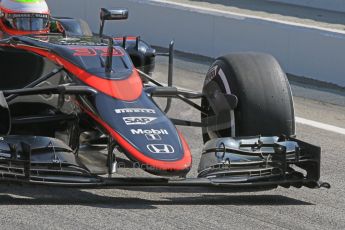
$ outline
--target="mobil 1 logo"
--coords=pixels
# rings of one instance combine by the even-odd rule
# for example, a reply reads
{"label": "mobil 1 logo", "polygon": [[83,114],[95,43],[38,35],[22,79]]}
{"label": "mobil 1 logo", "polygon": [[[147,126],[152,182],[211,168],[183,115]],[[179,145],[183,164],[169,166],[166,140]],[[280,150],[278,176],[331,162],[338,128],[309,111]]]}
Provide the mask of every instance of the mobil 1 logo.
{"label": "mobil 1 logo", "polygon": [[145,135],[146,139],[149,141],[158,141],[162,140],[162,138],[161,136],[165,135],[169,135],[168,131],[164,129],[131,129],[131,133],[134,135]]}
{"label": "mobil 1 logo", "polygon": [[160,130],[156,129],[131,129],[131,133],[134,135],[143,135],[148,134],[163,135],[167,135],[169,134],[167,130],[163,129],[158,129]]}
{"label": "mobil 1 logo", "polygon": [[149,141],[158,141],[162,140],[161,136],[158,134],[145,134],[146,139]]}

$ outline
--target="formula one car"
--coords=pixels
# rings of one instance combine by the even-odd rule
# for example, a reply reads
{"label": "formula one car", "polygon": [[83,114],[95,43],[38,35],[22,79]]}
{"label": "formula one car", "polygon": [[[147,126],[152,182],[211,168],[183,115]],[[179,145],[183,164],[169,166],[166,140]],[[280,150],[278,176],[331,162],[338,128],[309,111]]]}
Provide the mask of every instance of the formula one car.
{"label": "formula one car", "polygon": [[[170,44],[169,53],[157,53],[153,48],[138,37],[125,37],[115,38],[103,35],[105,21],[127,19],[129,12],[125,9],[108,10],[101,9],[101,26],[99,34],[93,34],[85,22],[78,19],[56,17],[52,19],[62,30],[44,34],[18,35],[5,35],[0,42],[1,73],[0,86],[0,182],[42,185],[84,187],[152,186],[201,187],[223,189],[231,191],[236,189],[249,190],[273,189],[279,186],[290,187],[329,188],[329,184],[320,182],[320,148],[296,139],[293,101],[290,87],[286,76],[276,60],[271,55],[256,53],[238,53],[226,55],[215,60],[208,73],[201,93],[173,87],[173,43]],[[205,144],[201,156],[197,178],[186,177],[192,166],[192,156],[186,140],[174,125],[199,127]],[[107,171],[104,176],[91,171],[79,153],[82,145],[103,145],[107,150],[99,153],[99,157],[103,159],[106,152],[105,164]],[[172,99],[177,99],[201,112],[201,121],[168,118],[167,114],[172,105]],[[169,56],[169,70],[167,84],[159,83],[152,75],[157,55]],[[156,176],[148,177],[129,177],[117,176],[118,167],[137,167]],[[167,100],[166,108],[160,108],[154,98],[162,98]],[[125,155],[126,159],[119,157],[118,153]]]}

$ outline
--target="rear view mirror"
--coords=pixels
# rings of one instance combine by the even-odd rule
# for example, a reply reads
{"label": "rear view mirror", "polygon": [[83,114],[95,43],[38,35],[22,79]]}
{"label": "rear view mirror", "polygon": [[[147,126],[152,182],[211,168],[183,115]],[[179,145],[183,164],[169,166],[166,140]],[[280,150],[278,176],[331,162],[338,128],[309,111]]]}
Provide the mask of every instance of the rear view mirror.
{"label": "rear view mirror", "polygon": [[102,37],[105,23],[105,21],[112,20],[123,20],[128,19],[128,15],[129,15],[128,9],[116,9],[110,10],[103,8],[101,8],[100,17],[101,22],[99,36]]}
{"label": "rear view mirror", "polygon": [[129,16],[128,9],[116,9],[110,10],[103,8],[101,10],[100,17],[101,21],[112,20],[123,20],[128,19],[128,14]]}

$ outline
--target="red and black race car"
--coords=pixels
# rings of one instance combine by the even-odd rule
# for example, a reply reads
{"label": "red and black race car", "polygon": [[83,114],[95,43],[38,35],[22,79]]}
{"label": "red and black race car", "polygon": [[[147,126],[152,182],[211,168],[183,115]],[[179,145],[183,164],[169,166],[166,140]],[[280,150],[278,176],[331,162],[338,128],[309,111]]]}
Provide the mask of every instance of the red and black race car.
{"label": "red and black race car", "polygon": [[[232,191],[236,189],[251,190],[293,186],[314,188],[329,187],[329,184],[320,182],[320,148],[296,139],[293,100],[288,80],[276,60],[271,55],[255,53],[239,53],[226,55],[215,60],[206,77],[203,89],[199,92],[180,89],[172,85],[173,43],[170,44],[169,53],[160,54],[138,37],[113,38],[102,34],[106,20],[127,19],[128,11],[124,9],[111,10],[101,9],[101,32],[94,35],[83,20],[68,18],[53,18],[63,29],[61,33],[38,34],[19,36],[5,36],[0,42],[1,73],[0,112],[1,119],[0,128],[0,182],[46,185],[83,187],[116,186],[184,186],[210,187]],[[176,129],[175,125],[200,127],[205,145],[201,154],[197,178],[186,178],[192,166],[192,156],[185,137]],[[99,175],[88,168],[79,154],[80,146],[87,145],[101,145],[107,148],[106,164],[108,177]],[[200,111],[201,122],[179,119],[169,119],[166,114],[171,109],[171,99],[176,99]],[[169,56],[169,71],[167,84],[160,83],[152,77],[156,55]],[[140,168],[157,176],[147,178],[117,177],[116,173],[119,166]],[[161,109],[153,98],[167,98],[167,106]],[[117,153],[124,154],[127,159],[120,158]],[[104,152],[99,152],[99,158],[104,157]]]}

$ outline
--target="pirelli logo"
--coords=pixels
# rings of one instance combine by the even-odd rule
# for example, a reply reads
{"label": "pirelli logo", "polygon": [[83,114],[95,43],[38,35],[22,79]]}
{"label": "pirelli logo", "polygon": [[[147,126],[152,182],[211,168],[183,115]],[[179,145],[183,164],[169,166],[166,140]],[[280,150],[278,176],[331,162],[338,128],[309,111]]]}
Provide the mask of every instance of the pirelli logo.
{"label": "pirelli logo", "polygon": [[154,114],[157,112],[153,109],[137,108],[125,108],[121,109],[115,109],[115,113],[119,114],[128,113],[141,113]]}

